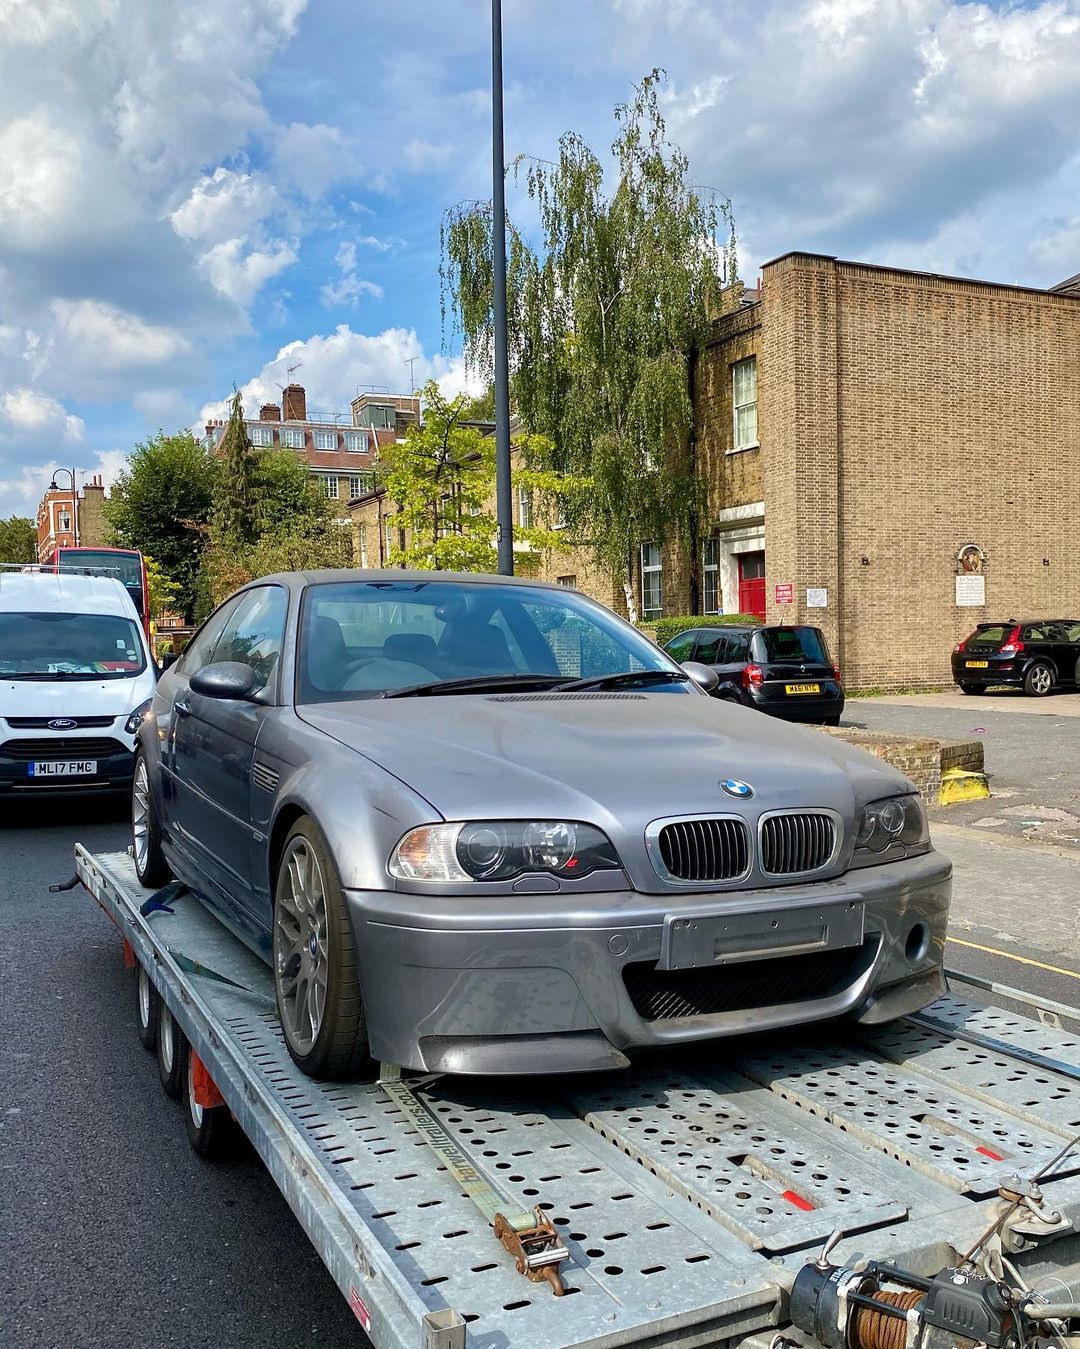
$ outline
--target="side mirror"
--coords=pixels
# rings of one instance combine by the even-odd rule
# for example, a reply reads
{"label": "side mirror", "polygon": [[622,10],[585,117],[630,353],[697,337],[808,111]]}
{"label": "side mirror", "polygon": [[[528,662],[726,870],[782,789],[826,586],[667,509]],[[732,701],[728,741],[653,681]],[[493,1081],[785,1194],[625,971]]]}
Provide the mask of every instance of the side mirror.
{"label": "side mirror", "polygon": [[179,658],[179,653],[175,651],[169,651],[162,656],[159,665],[161,672],[164,672],[176,664]]}
{"label": "side mirror", "polygon": [[213,699],[240,701],[250,699],[262,686],[258,676],[251,666],[239,662],[223,661],[206,666],[194,673],[189,681],[191,691]]}
{"label": "side mirror", "polygon": [[720,681],[717,672],[709,666],[693,661],[681,663],[683,669],[698,688],[707,694],[716,689]]}

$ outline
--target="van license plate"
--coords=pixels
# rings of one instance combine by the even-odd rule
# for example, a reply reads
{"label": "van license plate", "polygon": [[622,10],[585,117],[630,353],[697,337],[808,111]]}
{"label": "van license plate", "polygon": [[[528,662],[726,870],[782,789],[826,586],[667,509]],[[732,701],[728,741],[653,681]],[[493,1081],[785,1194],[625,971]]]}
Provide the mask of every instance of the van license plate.
{"label": "van license plate", "polygon": [[36,761],[29,764],[29,775],[36,778],[51,777],[90,776],[97,773],[97,761]]}
{"label": "van license plate", "polygon": [[785,684],[785,693],[789,695],[812,694],[818,694],[822,691],[819,683],[803,683],[801,684]]}
{"label": "van license plate", "polygon": [[974,661],[968,660],[966,663],[966,668],[973,669],[984,669],[988,668],[988,661]]}

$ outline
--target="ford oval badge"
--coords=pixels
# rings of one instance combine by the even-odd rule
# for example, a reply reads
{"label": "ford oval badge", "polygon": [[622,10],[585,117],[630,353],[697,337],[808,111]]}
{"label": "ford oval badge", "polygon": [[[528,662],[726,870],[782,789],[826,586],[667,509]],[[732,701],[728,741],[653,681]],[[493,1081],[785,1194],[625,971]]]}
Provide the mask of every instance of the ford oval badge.
{"label": "ford oval badge", "polygon": [[78,724],[76,720],[69,718],[55,718],[49,720],[47,724],[49,729],[56,730],[64,730],[76,728]]}
{"label": "ford oval badge", "polygon": [[754,790],[750,784],[739,780],[725,779],[720,782],[721,789],[730,796],[741,799],[748,799],[754,795]]}

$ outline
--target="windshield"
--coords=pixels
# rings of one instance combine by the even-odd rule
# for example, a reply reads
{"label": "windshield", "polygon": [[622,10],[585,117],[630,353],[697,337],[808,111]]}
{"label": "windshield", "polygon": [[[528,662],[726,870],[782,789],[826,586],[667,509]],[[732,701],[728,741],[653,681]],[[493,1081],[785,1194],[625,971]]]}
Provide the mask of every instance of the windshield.
{"label": "windshield", "polygon": [[[302,703],[381,696],[389,691],[446,681],[470,681],[495,676],[517,677],[520,683],[584,679],[646,671],[679,672],[679,667],[616,615],[576,592],[527,586],[438,581],[380,582],[323,583],[307,589],[302,614],[296,697]],[[649,684],[651,692],[686,692],[681,682]]]}
{"label": "windshield", "polygon": [[0,678],[91,679],[116,679],[132,677],[147,668],[136,622],[122,616],[28,612],[0,612]]}
{"label": "windshield", "polygon": [[818,629],[811,627],[766,627],[755,632],[753,637],[754,659],[766,663],[809,663],[826,664],[830,663],[828,652],[823,635]]}
{"label": "windshield", "polygon": [[115,577],[128,589],[140,615],[142,611],[143,563],[141,555],[135,552],[85,549],[80,547],[76,549],[62,548],[59,553],[59,570],[67,574],[86,572]]}

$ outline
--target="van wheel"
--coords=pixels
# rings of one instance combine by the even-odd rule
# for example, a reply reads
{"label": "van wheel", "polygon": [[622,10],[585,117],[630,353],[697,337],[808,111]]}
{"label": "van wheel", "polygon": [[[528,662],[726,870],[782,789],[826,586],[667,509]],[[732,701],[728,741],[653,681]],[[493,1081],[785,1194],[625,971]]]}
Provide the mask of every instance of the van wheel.
{"label": "van wheel", "polygon": [[189,1143],[197,1155],[209,1162],[231,1159],[237,1149],[239,1130],[226,1104],[206,1108],[199,1104],[195,1097],[194,1070],[195,1056],[186,1040],[181,1054],[185,1124]]}
{"label": "van wheel", "polygon": [[276,1003],[289,1054],[305,1073],[318,1079],[354,1078],[368,1061],[367,1027],[351,924],[338,875],[320,831],[311,817],[300,817],[286,839],[276,877],[273,917],[273,968]]}
{"label": "van wheel", "polygon": [[150,979],[144,966],[140,961],[136,968],[136,1007],[138,1032],[141,1043],[149,1051],[153,1051],[156,1045],[161,1003],[159,994]]}
{"label": "van wheel", "polygon": [[161,835],[144,753],[140,749],[136,755],[132,791],[132,855],[140,884],[150,888],[160,887],[171,879],[171,872],[161,847]]}
{"label": "van wheel", "polygon": [[165,1093],[173,1099],[180,1099],[184,1080],[183,1050],[185,1039],[166,1004],[161,1002],[157,1036],[157,1060],[160,1080]]}
{"label": "van wheel", "polygon": [[1053,674],[1051,668],[1043,662],[1035,662],[1027,671],[1024,678],[1024,691],[1028,696],[1039,697],[1045,696],[1051,692],[1053,685]]}

